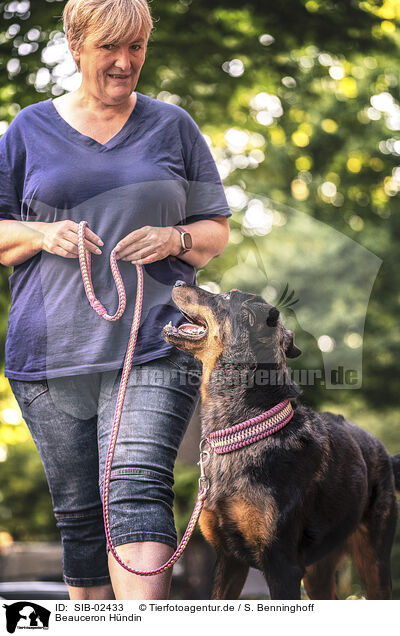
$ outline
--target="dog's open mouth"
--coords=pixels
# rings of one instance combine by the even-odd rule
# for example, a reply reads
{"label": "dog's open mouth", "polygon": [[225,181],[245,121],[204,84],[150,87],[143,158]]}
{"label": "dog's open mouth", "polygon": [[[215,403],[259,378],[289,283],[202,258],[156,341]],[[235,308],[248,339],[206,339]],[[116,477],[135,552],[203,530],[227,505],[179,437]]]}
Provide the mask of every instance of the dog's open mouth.
{"label": "dog's open mouth", "polygon": [[206,334],[208,330],[207,324],[202,320],[197,317],[190,316],[181,310],[180,311],[189,322],[183,323],[177,327],[173,326],[171,322],[163,327],[164,335],[197,340],[203,338]]}

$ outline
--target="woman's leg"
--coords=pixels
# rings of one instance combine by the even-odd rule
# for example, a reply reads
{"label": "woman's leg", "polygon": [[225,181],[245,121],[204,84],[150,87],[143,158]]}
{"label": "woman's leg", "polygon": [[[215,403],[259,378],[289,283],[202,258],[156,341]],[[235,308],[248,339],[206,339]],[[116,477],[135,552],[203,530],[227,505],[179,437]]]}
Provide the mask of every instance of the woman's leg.
{"label": "woman's leg", "polygon": [[[135,575],[121,567],[109,551],[109,569],[114,588],[116,598],[123,600],[157,600],[167,599],[169,595],[172,576],[172,567],[160,574],[148,577]],[[119,557],[128,565],[135,569],[146,570],[155,569],[168,560],[174,552],[173,548],[163,543],[155,542],[137,542],[118,546],[116,550]]]}
{"label": "woman's leg", "polygon": [[[98,483],[97,416],[93,408],[81,402],[88,394],[92,381],[87,378],[81,382],[82,392],[72,390],[71,379],[56,378],[58,380],[23,381],[10,379],[10,385],[40,454],[48,482],[58,527],[61,533],[63,552],[63,574],[73,599],[91,598],[96,599],[113,598],[107,564],[106,545]],[[82,419],[77,416],[82,412]]]}
{"label": "woman's leg", "polygon": [[115,599],[114,593],[111,584],[107,585],[100,586],[82,587],[76,587],[68,585],[67,584],[70,600],[111,600]]}
{"label": "woman's leg", "polygon": [[[131,567],[138,570],[149,570],[158,568],[168,560],[176,547],[176,534],[173,511],[173,472],[177,451],[192,415],[199,397],[201,365],[190,356],[182,352],[175,352],[170,356],[132,367],[128,385],[112,467],[109,499],[111,536],[118,555]],[[116,599],[168,599],[172,568],[159,575],[144,577],[130,573],[117,563],[109,553],[109,568]],[[103,473],[121,374],[114,372],[104,385],[99,401],[99,441],[100,473]]]}

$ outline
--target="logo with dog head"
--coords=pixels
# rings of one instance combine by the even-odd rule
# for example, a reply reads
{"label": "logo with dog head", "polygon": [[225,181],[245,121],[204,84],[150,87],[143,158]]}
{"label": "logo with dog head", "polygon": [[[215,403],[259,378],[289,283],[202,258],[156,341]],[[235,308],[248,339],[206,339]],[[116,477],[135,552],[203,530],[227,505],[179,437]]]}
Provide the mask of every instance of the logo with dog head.
{"label": "logo with dog head", "polygon": [[21,601],[8,605],[4,604],[3,606],[6,612],[6,626],[8,633],[13,634],[16,629],[48,629],[49,619],[51,612],[39,605],[31,602]]}

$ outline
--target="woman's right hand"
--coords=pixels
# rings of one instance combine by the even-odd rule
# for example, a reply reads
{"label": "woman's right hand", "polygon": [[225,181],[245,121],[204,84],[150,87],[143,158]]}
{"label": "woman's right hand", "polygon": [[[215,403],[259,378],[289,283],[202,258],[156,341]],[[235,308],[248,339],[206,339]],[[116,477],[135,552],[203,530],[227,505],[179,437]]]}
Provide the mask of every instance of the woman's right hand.
{"label": "woman's right hand", "polygon": [[[78,258],[78,223],[70,220],[48,223],[41,223],[39,229],[43,236],[42,241],[42,250],[54,254],[67,258]],[[91,230],[86,225],[85,232],[85,245],[88,251],[94,254],[102,254],[98,246],[104,245],[101,239]]]}

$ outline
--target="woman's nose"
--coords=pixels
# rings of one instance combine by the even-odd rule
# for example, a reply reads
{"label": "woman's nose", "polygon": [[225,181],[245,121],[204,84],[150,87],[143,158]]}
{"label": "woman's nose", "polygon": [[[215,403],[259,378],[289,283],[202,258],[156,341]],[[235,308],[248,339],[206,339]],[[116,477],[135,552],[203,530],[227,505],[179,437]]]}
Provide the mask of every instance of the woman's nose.
{"label": "woman's nose", "polygon": [[121,70],[122,71],[129,71],[131,66],[131,62],[130,57],[129,50],[119,49],[116,56],[115,63],[114,62],[115,67]]}

